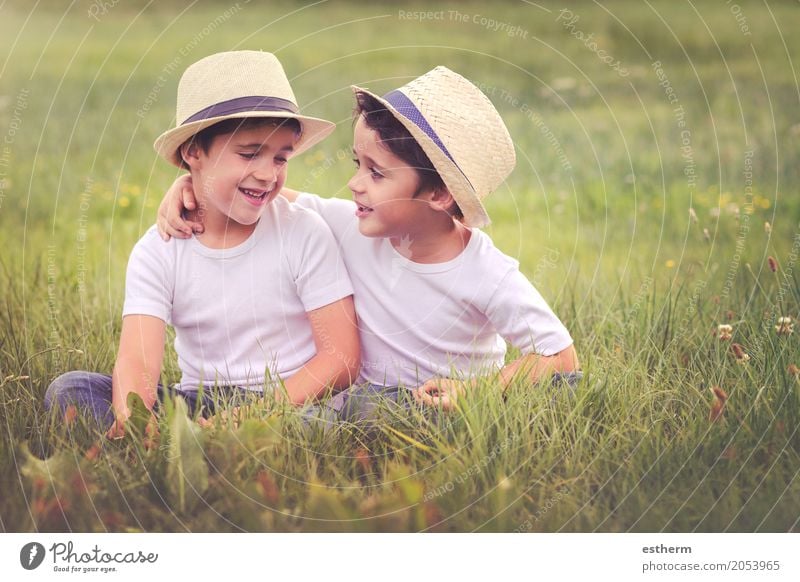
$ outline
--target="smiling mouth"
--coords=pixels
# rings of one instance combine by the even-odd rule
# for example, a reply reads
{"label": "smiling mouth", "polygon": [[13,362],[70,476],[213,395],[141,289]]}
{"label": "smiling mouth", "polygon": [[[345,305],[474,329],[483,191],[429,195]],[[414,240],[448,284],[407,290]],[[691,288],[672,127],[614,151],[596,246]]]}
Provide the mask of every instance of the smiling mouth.
{"label": "smiling mouth", "polygon": [[272,190],[260,190],[243,188],[239,188],[239,191],[245,196],[253,200],[261,200],[269,194]]}
{"label": "smiling mouth", "polygon": [[374,210],[370,207],[366,206],[357,203],[357,209],[359,213],[373,212],[372,211]]}

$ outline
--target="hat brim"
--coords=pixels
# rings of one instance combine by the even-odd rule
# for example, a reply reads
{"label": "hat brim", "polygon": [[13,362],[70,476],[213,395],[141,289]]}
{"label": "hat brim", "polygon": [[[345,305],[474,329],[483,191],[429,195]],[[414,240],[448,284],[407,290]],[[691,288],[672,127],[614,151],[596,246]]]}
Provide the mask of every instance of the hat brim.
{"label": "hat brim", "polygon": [[463,221],[466,226],[473,227],[484,227],[490,224],[491,220],[475,190],[468,180],[457,166],[424,131],[398,111],[384,99],[367,89],[352,85],[353,92],[366,94],[378,101],[405,127],[420,146],[428,157],[461,210],[464,217]]}
{"label": "hat brim", "polygon": [[264,111],[247,111],[198,121],[179,126],[164,133],[156,139],[153,147],[159,155],[172,164],[179,167],[183,167],[179,149],[182,144],[201,131],[206,128],[229,119],[258,118],[296,119],[301,123],[302,131],[300,138],[294,146],[293,155],[297,155],[312,147],[324,139],[334,131],[336,125],[330,121],[286,112]]}

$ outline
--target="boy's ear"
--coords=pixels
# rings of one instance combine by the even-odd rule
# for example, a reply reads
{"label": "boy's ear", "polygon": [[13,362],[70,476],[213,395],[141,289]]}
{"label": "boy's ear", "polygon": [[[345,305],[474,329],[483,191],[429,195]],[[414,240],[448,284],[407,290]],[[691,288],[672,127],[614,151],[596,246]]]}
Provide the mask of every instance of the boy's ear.
{"label": "boy's ear", "polygon": [[195,169],[200,159],[200,147],[194,140],[190,140],[185,142],[180,146],[179,151],[181,157],[185,164],[191,169]]}
{"label": "boy's ear", "polygon": [[428,192],[427,200],[433,209],[448,212],[455,203],[455,200],[449,190],[445,187],[438,187]]}

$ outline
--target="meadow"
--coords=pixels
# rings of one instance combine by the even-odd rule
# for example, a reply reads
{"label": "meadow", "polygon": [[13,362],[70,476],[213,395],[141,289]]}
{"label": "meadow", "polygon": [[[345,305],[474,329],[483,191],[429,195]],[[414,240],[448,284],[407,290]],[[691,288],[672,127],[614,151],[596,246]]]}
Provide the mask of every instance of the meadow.
{"label": "meadow", "polygon": [[[800,329],[793,328],[800,315],[800,87],[798,75],[800,12],[789,2],[525,2],[316,2],[83,2],[4,2],[0,8],[0,505],[1,531],[233,531],[782,532],[800,529]],[[488,381],[461,403],[460,410],[436,419],[416,413],[388,420],[376,430],[302,431],[293,412],[267,402],[250,410],[243,424],[202,431],[175,402],[162,414],[159,442],[107,441],[78,420],[70,430],[43,409],[43,395],[52,378],[73,368],[111,373],[119,334],[127,255],[154,219],[158,203],[177,172],[155,156],[151,142],[173,123],[176,83],[187,65],[213,52],[246,48],[274,51],[284,64],[304,112],[338,122],[333,137],[290,163],[289,186],[329,196],[349,195],[352,83],[385,92],[443,63],[481,86],[503,115],[517,148],[518,167],[486,204],[494,223],[487,230],[501,249],[515,258],[572,333],[586,377],[575,391],[516,383],[505,397]],[[170,344],[162,380],[177,381],[180,372]]]}

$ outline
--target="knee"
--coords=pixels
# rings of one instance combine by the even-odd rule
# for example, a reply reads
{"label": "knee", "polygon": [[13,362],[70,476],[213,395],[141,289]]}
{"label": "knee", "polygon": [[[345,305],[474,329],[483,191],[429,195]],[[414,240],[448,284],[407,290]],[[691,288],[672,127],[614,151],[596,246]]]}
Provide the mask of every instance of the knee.
{"label": "knee", "polygon": [[72,395],[74,396],[75,389],[85,380],[86,372],[72,371],[61,375],[54,379],[47,388],[44,398],[44,403],[45,409],[49,411],[53,407],[59,405],[63,408]]}

